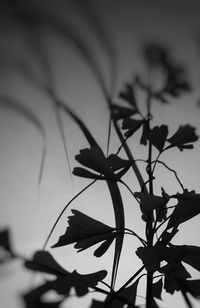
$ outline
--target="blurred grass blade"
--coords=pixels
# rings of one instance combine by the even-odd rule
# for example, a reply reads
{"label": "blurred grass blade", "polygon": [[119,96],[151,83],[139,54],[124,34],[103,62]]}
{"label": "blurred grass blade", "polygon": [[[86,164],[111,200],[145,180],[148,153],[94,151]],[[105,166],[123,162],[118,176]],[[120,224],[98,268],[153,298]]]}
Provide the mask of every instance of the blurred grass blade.
{"label": "blurred grass blade", "polygon": [[98,145],[94,138],[86,126],[76,114],[65,104],[59,101],[58,100],[57,105],[64,110],[67,114],[71,116],[73,120],[77,123],[87,140],[91,147],[92,146]]}
{"label": "blurred grass blade", "polygon": [[40,186],[44,168],[44,164],[46,155],[46,136],[45,131],[43,126],[35,114],[30,110],[15,99],[12,98],[1,94],[0,97],[0,108],[3,108],[8,110],[12,112],[16,112],[24,118],[36,128],[42,137],[43,141],[43,144],[42,157],[40,165],[38,181],[38,185]]}

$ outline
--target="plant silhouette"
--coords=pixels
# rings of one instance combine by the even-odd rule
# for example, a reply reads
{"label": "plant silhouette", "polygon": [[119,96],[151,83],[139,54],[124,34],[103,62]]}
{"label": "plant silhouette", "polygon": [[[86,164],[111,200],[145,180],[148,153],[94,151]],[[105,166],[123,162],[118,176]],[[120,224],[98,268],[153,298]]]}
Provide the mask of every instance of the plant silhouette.
{"label": "plant silhouette", "polygon": [[[52,14],[52,9],[44,10],[47,1],[43,4],[31,2],[31,8],[23,1],[7,1],[6,7],[15,22],[20,28],[44,75],[45,82],[39,79],[26,69],[30,81],[42,91],[52,104],[58,125],[70,171],[68,152],[63,130],[62,113],[73,120],[87,140],[88,146],[81,149],[75,157],[77,163],[71,174],[86,181],[88,185],[69,201],[56,220],[44,244],[43,249],[36,251],[31,260],[16,254],[10,242],[9,229],[0,231],[0,245],[4,253],[0,260],[2,264],[16,258],[22,259],[27,270],[51,275],[43,283],[23,294],[24,308],[60,307],[68,298],[73,287],[76,297],[81,297],[93,291],[105,294],[105,299],[101,301],[93,299],[89,308],[112,308],[137,307],[138,286],[142,277],[146,277],[146,293],[144,297],[145,308],[157,308],[162,297],[162,290],[173,295],[176,290],[181,293],[188,307],[192,307],[190,296],[198,299],[200,295],[200,279],[193,279],[185,263],[200,272],[200,247],[188,245],[177,245],[171,242],[179,231],[180,225],[200,214],[200,194],[188,190],[181,181],[176,171],[161,159],[163,155],[176,148],[182,152],[193,149],[194,145],[198,140],[195,127],[187,123],[179,126],[171,135],[166,124],[154,127],[152,108],[153,104],[169,104],[172,99],[180,98],[184,93],[192,91],[185,66],[175,61],[167,47],[159,42],[149,41],[143,47],[143,59],[149,78],[145,78],[141,73],[137,73],[123,86],[118,91],[118,96],[115,101],[103,78],[102,73],[91,52],[76,32]],[[59,97],[54,85],[51,69],[41,35],[42,27],[48,27],[73,44],[84,58],[97,80],[107,104],[110,122],[106,152],[99,144],[87,125],[67,103]],[[94,256],[100,258],[114,245],[113,261],[110,268],[111,280],[109,284],[104,281],[108,271],[103,269],[92,273],[81,274],[76,271],[70,272],[61,266],[46,249],[53,232],[63,214],[73,202],[91,186],[100,181],[105,182],[110,194],[115,219],[114,224],[110,226],[78,210],[72,208],[68,218],[66,230],[50,248],[57,249],[73,243],[79,253],[96,245],[93,252]],[[137,238],[139,245],[133,255],[141,260],[141,267],[117,290],[115,286],[125,238],[128,234]],[[43,126],[34,114],[25,108],[14,99],[0,95],[0,107],[18,113],[29,121],[38,130],[44,141],[44,145],[39,178],[39,186],[41,181],[45,157],[45,132]],[[145,231],[144,239],[135,229],[127,228],[125,219],[126,203],[121,193],[122,186],[126,188],[139,208]],[[111,84],[113,89],[115,66],[114,52],[102,27],[94,16],[93,7],[87,4],[87,9],[84,13],[97,32],[111,61]],[[177,181],[174,194],[169,195],[162,182],[160,195],[155,194],[155,169],[160,165],[164,166]],[[129,142],[133,142],[146,153],[147,158],[135,160]],[[120,141],[120,147],[110,154],[111,126]],[[129,173],[138,180],[140,190],[136,191],[123,179]],[[59,296],[59,300],[45,301],[44,297],[51,289]],[[75,5],[78,9],[83,10],[83,4],[76,0],[74,4],[68,1],[62,3],[64,10],[68,4]],[[140,103],[136,95],[137,90],[145,96],[144,109],[140,108]],[[136,134],[140,134],[140,142],[134,140]],[[144,164],[139,168],[136,161],[140,161]]]}

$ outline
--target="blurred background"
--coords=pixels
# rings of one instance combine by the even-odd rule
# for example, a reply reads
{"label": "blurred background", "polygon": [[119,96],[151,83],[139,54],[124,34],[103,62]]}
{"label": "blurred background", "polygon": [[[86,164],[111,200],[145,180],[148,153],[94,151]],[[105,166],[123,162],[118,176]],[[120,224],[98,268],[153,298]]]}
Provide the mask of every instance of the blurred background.
{"label": "blurred background", "polygon": [[[138,73],[146,77],[147,72],[144,64],[143,47],[150,42],[158,42],[167,46],[175,60],[184,64],[193,91],[182,95],[177,99],[170,99],[170,104],[160,104],[156,102],[153,106],[154,123],[159,125],[163,123],[169,126],[170,136],[182,124],[190,124],[196,126],[198,135],[200,131],[200,109],[199,105],[200,93],[200,36],[199,1],[175,1],[95,0],[91,1],[71,0],[45,0],[41,1],[9,0],[0,0],[0,178],[0,228],[10,227],[11,231],[13,246],[20,255],[30,257],[35,250],[41,249],[55,220],[67,202],[84,187],[88,184],[87,180],[71,176],[68,161],[72,169],[78,165],[74,157],[83,148],[88,147],[87,142],[78,128],[66,114],[57,111],[47,92],[47,87],[51,86],[62,100],[76,112],[87,125],[104,151],[106,150],[109,122],[109,115],[104,94],[109,93],[115,102],[119,102],[119,91]],[[114,219],[110,198],[105,183],[97,183],[90,188],[73,203],[63,216],[50,239],[49,248],[65,230],[67,225],[67,218],[71,213],[71,209],[77,209],[113,227]],[[19,260],[0,267],[0,298],[5,308],[14,308],[23,307],[20,295],[36,284],[32,274],[25,270]],[[103,269],[110,271],[113,254],[113,246],[100,260],[93,256],[93,248],[78,254],[70,245],[63,248],[51,249],[52,254],[69,271],[76,269],[81,273],[85,273]],[[163,157],[170,167],[175,168],[185,186],[190,190],[194,189],[199,192],[200,169],[199,156],[200,147],[198,141],[193,151],[188,150],[181,152],[175,149]],[[126,281],[141,265],[134,252],[138,246],[138,241],[126,238],[124,246],[124,250],[120,264],[117,287]],[[140,218],[140,211],[127,190],[122,187],[122,192],[127,208],[126,216],[127,227],[137,230],[140,235],[144,235],[144,224]],[[180,233],[174,240],[174,244],[200,245],[199,232],[199,216],[180,227]],[[160,167],[156,173],[156,193],[160,194],[161,185],[170,194],[180,191],[174,176]],[[166,308],[176,306],[184,307],[185,303],[180,295],[169,296],[164,293],[160,308]],[[135,158],[147,158],[146,148],[138,144],[138,136],[130,144]],[[88,307],[90,296],[78,299],[72,296],[66,303],[66,307]],[[125,177],[135,192],[140,188],[135,177],[129,174]],[[110,151],[116,151],[120,144],[112,130]],[[138,101],[143,109],[144,97],[138,92]],[[199,307],[199,302],[192,300],[194,307]],[[141,282],[141,297],[145,288]],[[143,304],[144,300],[138,297],[138,303]],[[200,277],[194,271],[194,277]]]}

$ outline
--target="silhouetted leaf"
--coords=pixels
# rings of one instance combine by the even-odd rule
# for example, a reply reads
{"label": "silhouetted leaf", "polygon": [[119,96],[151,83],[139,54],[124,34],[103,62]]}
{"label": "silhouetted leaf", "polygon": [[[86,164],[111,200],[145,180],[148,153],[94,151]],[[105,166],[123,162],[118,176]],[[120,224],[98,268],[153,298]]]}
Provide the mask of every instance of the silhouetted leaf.
{"label": "silhouetted leaf", "polygon": [[165,67],[168,62],[169,54],[167,49],[166,46],[156,42],[151,42],[153,43],[149,43],[144,46],[144,57],[148,65],[154,67]]}
{"label": "silhouetted leaf", "polygon": [[200,213],[200,194],[197,194],[193,191],[190,192],[186,191],[182,194],[178,194],[174,197],[178,199],[178,202],[174,210],[167,226],[167,230],[173,227],[177,227],[182,223],[194,217]]}
{"label": "silhouetted leaf", "polygon": [[126,136],[124,137],[128,137],[127,138],[131,136],[144,124],[145,120],[139,120],[128,118],[126,119],[124,119],[122,125],[122,129],[127,130],[124,135]]}
{"label": "silhouetted leaf", "polygon": [[184,253],[184,255],[182,259],[183,261],[191,266],[197,270],[200,271],[200,247],[195,246],[183,245]]}
{"label": "silhouetted leaf", "polygon": [[112,154],[108,156],[107,161],[109,165],[114,172],[124,168],[130,167],[131,166],[131,162],[129,160],[123,159],[114,154]]}
{"label": "silhouetted leaf", "polygon": [[116,236],[116,234],[112,233],[114,229],[76,210],[71,210],[74,215],[69,217],[69,225],[64,235],[60,236],[58,242],[51,247],[61,247],[72,243],[76,243],[74,247],[79,250],[77,251],[82,251],[98,243],[103,241],[103,244],[97,249],[95,251],[94,255],[98,257],[105,253],[109,247]]}
{"label": "silhouetted leaf", "polygon": [[182,290],[180,285],[179,280],[186,280],[186,279],[191,277],[191,276],[186,269],[180,262],[176,267],[165,266],[159,270],[160,272],[165,274],[164,287],[167,293],[173,294],[176,291]]}
{"label": "silhouetted leaf", "polygon": [[106,277],[107,273],[105,270],[100,271],[93,273],[84,275],[80,274],[79,274],[76,270],[69,274],[71,275],[67,275],[64,277],[60,277],[53,281],[49,282],[51,289],[55,290],[58,294],[63,295],[68,295],[71,288],[73,287],[75,290],[77,296],[80,297],[85,295],[89,292],[89,288],[91,287],[95,287],[99,281],[103,280]]}
{"label": "silhouetted leaf", "polygon": [[116,121],[117,120],[124,119],[129,117],[137,113],[137,111],[133,109],[125,107],[120,106],[116,104],[112,104],[112,115]]}
{"label": "silhouetted leaf", "polygon": [[106,308],[106,305],[105,307],[104,302],[96,300],[95,301],[93,298],[92,303],[90,307],[91,308]]}
{"label": "silhouetted leaf", "polygon": [[45,293],[50,290],[55,290],[58,294],[67,296],[73,286],[76,292],[77,296],[82,296],[88,293],[88,287],[94,287],[100,281],[104,279],[107,274],[108,273],[104,270],[84,275],[85,274],[79,274],[76,270],[71,273],[62,268],[55,260],[51,255],[51,254],[45,251],[39,251],[34,255],[33,260],[27,261],[25,262],[25,266],[29,269],[36,271],[42,272],[55,275],[57,279],[48,281],[39,288],[36,289],[35,292],[33,291],[37,298]]}
{"label": "silhouetted leaf", "polygon": [[151,211],[155,209],[159,209],[163,208],[164,209],[168,201],[164,198],[160,196],[153,195],[145,192],[135,192],[134,194],[137,199],[139,199],[140,203],[140,206],[142,213],[147,213],[145,212]]}
{"label": "silhouetted leaf", "polygon": [[174,147],[177,146],[181,152],[184,149],[192,149],[193,147],[192,143],[197,141],[199,137],[196,134],[195,129],[196,128],[190,125],[181,125],[179,128],[171,138],[167,139],[167,141],[171,144],[170,147]]}
{"label": "silhouetted leaf", "polygon": [[58,276],[61,275],[61,276],[69,274],[69,272],[67,271],[57,263],[57,262],[52,256],[49,252],[45,251],[37,251],[34,255],[32,260],[26,260],[25,263],[25,267],[32,270],[50,274]]}
{"label": "silhouetted leaf", "polygon": [[188,280],[184,281],[184,285],[187,291],[188,292],[194,297],[198,299],[200,299],[200,280],[196,279],[198,280]]}
{"label": "silhouetted leaf", "polygon": [[161,299],[162,287],[163,289],[162,277],[161,279],[157,281],[157,282],[153,284],[152,289],[153,298],[154,297],[160,299]]}
{"label": "silhouetted leaf", "polygon": [[166,125],[162,125],[160,126],[156,126],[152,129],[148,135],[148,138],[151,142],[158,150],[159,152],[163,152],[162,151],[164,147],[165,143],[168,133],[168,127]]}
{"label": "silhouetted leaf", "polygon": [[133,109],[135,112],[136,113],[138,112],[138,108],[135,95],[134,91],[133,86],[129,85],[131,84],[126,84],[125,87],[125,89],[119,93],[119,97],[121,97],[123,99],[133,107]]}
{"label": "silhouetted leaf", "polygon": [[[131,165],[131,163],[127,160],[122,159],[117,156],[113,154],[106,158],[103,152],[100,147],[96,145],[97,146],[91,146],[91,149],[87,148],[82,150],[80,150],[80,154],[76,155],[75,157],[78,162],[87,167],[99,173],[100,174],[93,173],[89,171],[86,169],[79,167],[74,168],[73,173],[75,175],[82,177],[94,179],[107,180],[117,181],[127,172]],[[120,170],[121,168],[122,170],[115,174],[114,171]]]}
{"label": "silhouetted leaf", "polygon": [[42,296],[47,292],[49,291],[49,284],[47,283],[45,283],[36,288],[32,290],[31,290],[22,296],[24,303],[26,308],[58,308],[62,302],[62,301],[49,302],[45,302],[42,300]]}
{"label": "silhouetted leaf", "polygon": [[171,270],[171,268],[175,268],[179,265],[182,260],[183,252],[183,247],[181,246],[177,246],[165,247],[160,244],[155,245],[157,246],[151,247],[139,247],[136,252],[137,256],[141,259],[147,270],[148,271],[155,271],[160,269],[160,263],[161,261],[165,261],[169,264],[165,265],[168,266]]}
{"label": "silhouetted leaf", "polygon": [[10,233],[9,229],[3,229],[5,230],[1,230],[0,233],[0,247],[4,248],[6,251],[12,254],[12,249],[10,241]]}
{"label": "silhouetted leaf", "polygon": [[[76,155],[75,157],[78,162],[87,167],[95,171],[100,173],[100,175],[104,175],[105,177],[109,179],[116,180],[116,176],[115,175],[112,171],[109,165],[103,152],[100,147],[96,145],[97,146],[91,146],[91,148],[86,148],[82,150],[80,150],[80,154]],[[75,174],[77,173],[77,169],[75,169]],[[98,175],[97,175],[98,177],[100,176]]]}
{"label": "silhouetted leaf", "polygon": [[[124,288],[122,291],[115,293],[118,295],[123,299],[124,298],[128,304],[128,308],[131,307],[129,308],[135,307],[135,303],[137,291],[138,284],[139,280],[137,279],[133,284],[128,287]],[[124,301],[124,303],[116,298],[108,296],[105,300],[105,307],[114,308],[123,308],[125,303]]]}

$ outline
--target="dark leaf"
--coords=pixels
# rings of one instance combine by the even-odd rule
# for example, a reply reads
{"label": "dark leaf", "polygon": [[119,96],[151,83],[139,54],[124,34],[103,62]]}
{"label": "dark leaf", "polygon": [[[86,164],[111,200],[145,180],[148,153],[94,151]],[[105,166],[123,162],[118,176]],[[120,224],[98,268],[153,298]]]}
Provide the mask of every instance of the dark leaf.
{"label": "dark leaf", "polygon": [[165,274],[164,289],[165,287],[166,292],[172,294],[176,291],[182,290],[179,282],[181,280],[186,280],[186,279],[191,277],[191,276],[186,269],[180,262],[176,267],[172,267],[168,265],[167,265],[160,269],[160,272]]}
{"label": "dark leaf", "polygon": [[[115,175],[112,171],[109,165],[103,152],[99,146],[95,145],[90,148],[91,149],[87,148],[82,150],[80,150],[80,154],[76,155],[75,157],[78,162],[83,165],[103,175],[107,178],[112,180],[116,180],[116,176]],[[75,171],[75,175],[77,170],[77,168]]]}
{"label": "dark leaf", "polygon": [[126,84],[125,89],[119,93],[119,97],[121,97],[123,99],[133,107],[133,110],[135,110],[135,112],[138,112],[138,109],[135,95],[134,91],[133,86],[129,85],[131,84]]}
{"label": "dark leaf", "polygon": [[161,299],[162,287],[163,287],[162,278],[161,279],[157,281],[157,282],[153,284],[152,291],[153,297],[160,299]]}
{"label": "dark leaf", "polygon": [[160,126],[156,126],[152,129],[148,135],[148,138],[153,145],[157,148],[159,152],[163,152],[162,151],[164,147],[165,143],[168,133],[168,127],[166,125],[162,125]]}
{"label": "dark leaf", "polygon": [[98,179],[100,180],[104,179],[104,177],[100,175],[96,174],[93,173],[84,168],[80,167],[76,167],[74,168],[72,173],[77,176],[85,178],[93,179],[98,180]]}
{"label": "dark leaf", "polygon": [[[118,298],[112,298],[109,296],[106,298],[105,303],[105,307],[114,308],[123,308],[125,304],[125,302],[128,303],[128,308],[131,307],[129,308],[135,307],[135,303],[137,291],[138,284],[139,280],[136,280],[133,284],[126,288],[125,288],[121,291],[116,293],[116,295],[120,296],[122,300],[116,299]],[[124,302],[122,301],[123,299],[125,300]]]}
{"label": "dark leaf", "polygon": [[99,281],[103,280],[106,276],[107,274],[108,273],[104,270],[93,273],[84,275],[80,274],[75,271],[64,277],[60,277],[53,281],[49,282],[50,286],[51,284],[51,289],[55,290],[58,294],[63,295],[68,295],[71,288],[73,287],[76,291],[76,295],[79,297],[86,295],[89,291],[89,287],[95,287]]}
{"label": "dark leaf", "polygon": [[130,167],[131,163],[129,160],[123,159],[114,154],[112,154],[108,156],[107,161],[109,165],[114,172],[124,168]]}
{"label": "dark leaf", "polygon": [[126,136],[124,137],[128,137],[127,138],[131,136],[144,124],[145,120],[139,120],[127,118],[128,119],[124,119],[122,125],[122,129],[127,130],[124,135]]}
{"label": "dark leaf", "polygon": [[49,252],[45,251],[37,251],[34,255],[32,260],[28,261],[30,260],[25,261],[25,267],[32,270],[41,272],[46,273],[52,274],[57,276],[61,276],[69,274],[69,272],[59,265]]}
{"label": "dark leaf", "polygon": [[182,223],[194,217],[200,213],[200,194],[196,194],[195,192],[191,191],[192,192],[184,191],[186,192],[182,194],[178,194],[174,197],[178,199],[178,202],[173,212],[168,224],[167,229],[169,229],[173,227],[177,227]]}
{"label": "dark leaf", "polygon": [[165,261],[169,264],[165,265],[170,268],[170,269],[175,268],[179,265],[182,260],[183,252],[183,247],[179,246],[165,247],[159,244],[155,245],[157,246],[151,247],[139,247],[136,252],[137,256],[141,259],[147,270],[148,271],[155,271],[160,269],[160,263],[161,261]]}
{"label": "dark leaf", "polygon": [[9,229],[3,229],[5,230],[1,230],[0,233],[0,247],[4,249],[6,251],[12,255],[13,253],[10,240],[10,233]]}
{"label": "dark leaf", "polygon": [[125,107],[120,106],[116,104],[112,104],[112,114],[115,120],[118,120],[127,118],[137,113],[137,111],[133,109]]}
{"label": "dark leaf", "polygon": [[48,283],[48,282],[44,284],[43,284],[36,288],[30,291],[23,295],[23,299],[26,308],[58,308],[62,302],[63,301],[50,302],[46,302],[42,301],[42,296],[51,289]]}
{"label": "dark leaf", "polygon": [[196,128],[189,125],[181,125],[179,128],[172,137],[167,140],[171,145],[169,146],[171,147],[173,147],[177,146],[180,150],[193,148],[193,144],[189,144],[197,141],[199,137],[196,134],[195,129]]}
{"label": "dark leaf", "polygon": [[92,303],[90,307],[91,308],[105,308],[107,307],[103,304],[105,303],[97,300],[95,300],[93,298]]}
{"label": "dark leaf", "polygon": [[155,209],[160,209],[165,207],[168,201],[163,197],[157,196],[144,192],[135,192],[134,194],[137,199],[139,199],[140,203],[140,207],[142,212],[143,213],[154,210]]}
{"label": "dark leaf", "polygon": [[169,60],[168,61],[169,55],[169,53],[166,47],[160,44],[160,43],[153,42],[148,44],[144,47],[144,57],[148,65],[154,67],[165,67]]}
{"label": "dark leaf", "polygon": [[187,292],[188,292],[194,297],[198,299],[200,299],[200,280],[186,280],[185,282],[184,280],[185,287],[186,285]]}
{"label": "dark leaf", "polygon": [[184,255],[182,259],[183,261],[191,266],[197,270],[200,271],[200,247],[194,246],[183,245],[184,253]]}
{"label": "dark leaf", "polygon": [[104,245],[99,247],[95,252],[95,256],[101,256],[106,250],[105,248],[110,246],[114,238],[115,238],[116,234],[112,233],[115,229],[102,223],[76,210],[71,210],[74,215],[69,217],[69,225],[64,235],[60,236],[58,242],[51,247],[59,247],[67,245],[72,243],[76,243],[74,247],[80,251],[84,250],[100,242],[104,241]]}

